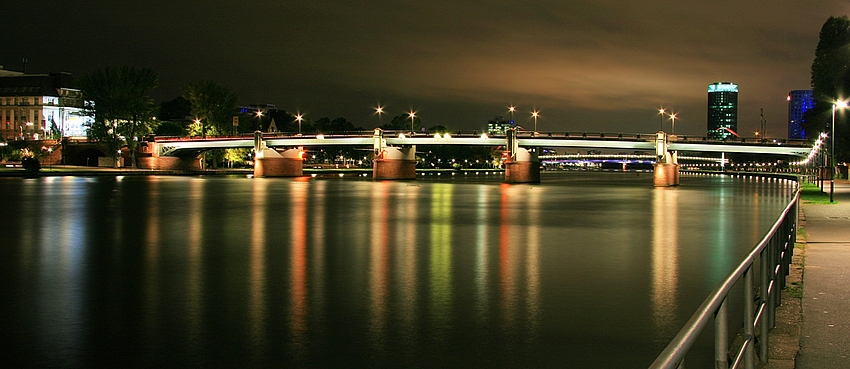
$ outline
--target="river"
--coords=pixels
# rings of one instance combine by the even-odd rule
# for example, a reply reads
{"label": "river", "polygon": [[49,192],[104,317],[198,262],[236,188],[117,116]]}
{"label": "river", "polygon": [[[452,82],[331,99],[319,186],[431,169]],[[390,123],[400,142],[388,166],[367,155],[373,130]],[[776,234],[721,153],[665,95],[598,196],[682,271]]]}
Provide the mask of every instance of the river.
{"label": "river", "polygon": [[[179,367],[505,367],[646,368],[707,295],[769,229],[792,196],[793,182],[777,179],[708,175],[683,175],[680,187],[653,188],[651,173],[546,173],[539,184],[504,185],[498,175],[425,176],[413,181],[375,181],[361,177],[248,178],[240,176],[161,176],[0,178],[3,224],[0,251],[0,338],[4,344],[0,367]],[[697,362],[711,362],[710,338],[693,351]]]}

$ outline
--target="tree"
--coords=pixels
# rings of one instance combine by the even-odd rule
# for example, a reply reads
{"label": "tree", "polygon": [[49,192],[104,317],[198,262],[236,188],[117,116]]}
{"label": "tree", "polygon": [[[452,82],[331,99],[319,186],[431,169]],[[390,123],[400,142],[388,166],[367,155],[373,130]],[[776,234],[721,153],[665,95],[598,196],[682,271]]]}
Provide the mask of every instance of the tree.
{"label": "tree", "polygon": [[449,131],[448,128],[442,125],[438,125],[428,128],[426,132],[429,134],[440,133],[446,133]]}
{"label": "tree", "polygon": [[361,127],[355,127],[353,123],[349,121],[342,117],[334,118],[336,119],[330,120],[327,116],[319,119],[314,122],[316,132],[328,133],[337,132],[343,132],[360,131],[365,130]]}
{"label": "tree", "polygon": [[[384,124],[381,128],[389,130],[398,130],[411,131],[411,119],[409,114],[402,114],[392,118],[391,123],[387,124]],[[414,132],[419,131],[422,127],[420,117],[414,116],[413,129]]]}
{"label": "tree", "polygon": [[172,120],[179,120],[186,119],[186,117],[191,115],[191,105],[189,101],[181,96],[168,101],[162,102],[159,110],[158,119],[163,121]]}
{"label": "tree", "polygon": [[87,114],[95,118],[88,128],[88,136],[94,140],[105,143],[117,166],[117,157],[123,142],[122,136],[126,139],[131,158],[131,165],[135,167],[135,152],[139,136],[151,133],[156,126],[153,117],[155,108],[149,93],[158,86],[158,77],[151,68],[138,68],[127,66],[117,68],[105,67],[84,75],[79,82],[86,103],[85,105]]}
{"label": "tree", "polygon": [[195,117],[196,124],[191,133],[205,137],[209,134],[216,135],[224,134],[232,130],[232,116],[237,112],[238,102],[238,95],[231,91],[228,87],[220,85],[212,81],[201,81],[188,84],[182,89],[182,95],[191,105],[191,115]]}
{"label": "tree", "polygon": [[160,121],[154,133],[158,136],[172,136],[181,137],[187,135],[187,130],[185,126],[177,122],[171,121]]}
{"label": "tree", "polygon": [[[846,16],[841,17],[830,17],[824,24],[820,32],[820,39],[815,52],[815,56],[811,69],[811,81],[815,106],[807,112],[804,127],[811,137],[816,137],[816,132],[831,130],[832,108],[836,100],[850,98],[850,19]],[[847,161],[850,157],[846,149],[849,138],[841,122],[844,115],[836,115],[836,153],[838,161]]]}

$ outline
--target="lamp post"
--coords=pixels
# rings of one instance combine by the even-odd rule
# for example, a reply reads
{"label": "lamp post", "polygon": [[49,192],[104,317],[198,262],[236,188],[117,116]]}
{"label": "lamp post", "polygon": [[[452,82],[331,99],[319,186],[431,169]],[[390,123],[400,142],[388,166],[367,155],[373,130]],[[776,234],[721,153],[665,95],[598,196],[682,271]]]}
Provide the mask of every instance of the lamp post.
{"label": "lamp post", "polygon": [[537,122],[539,115],[539,111],[536,110],[532,112],[532,116],[534,119],[534,134],[536,137],[537,131]]}
{"label": "lamp post", "polygon": [[196,117],[194,121],[195,124],[201,126],[201,130],[202,138],[205,138],[205,128],[203,124],[202,123],[201,119]]}
{"label": "lamp post", "polygon": [[414,133],[414,121],[416,116],[415,112],[412,111],[408,113],[411,120],[411,135],[415,134]]}
{"label": "lamp post", "polygon": [[258,130],[262,131],[262,120],[263,112],[262,110],[258,110],[256,113],[256,115],[258,119]]}
{"label": "lamp post", "polygon": [[[205,138],[205,132],[206,134],[205,126],[200,118],[196,117],[194,121],[195,125],[200,125],[201,129],[202,138],[206,139]],[[201,152],[201,161],[200,163],[201,169],[205,169],[206,159],[206,151]]]}
{"label": "lamp post", "polygon": [[301,123],[303,119],[303,115],[299,114],[298,113],[295,117],[295,119],[298,123],[298,133],[300,136],[301,132]]}
{"label": "lamp post", "polygon": [[664,115],[666,110],[663,108],[662,108],[658,110],[661,117],[660,126],[660,131],[663,131],[663,125]]}
{"label": "lamp post", "polygon": [[509,108],[510,118],[510,124],[513,125],[514,121],[514,113],[516,110],[515,106],[511,105]]}
{"label": "lamp post", "polygon": [[377,114],[379,118],[379,126],[382,126],[382,115],[384,112],[384,110],[382,106],[378,105],[375,109]]}
{"label": "lamp post", "polygon": [[676,118],[677,118],[675,113],[671,113],[670,116],[670,118],[672,122],[672,134],[675,134],[675,122]]}
{"label": "lamp post", "polygon": [[832,109],[831,141],[829,157],[829,164],[832,170],[830,182],[830,202],[834,202],[834,177],[837,170],[837,166],[835,163],[835,120],[836,110],[839,108],[844,108],[848,106],[847,102],[842,100],[838,100],[834,102]]}

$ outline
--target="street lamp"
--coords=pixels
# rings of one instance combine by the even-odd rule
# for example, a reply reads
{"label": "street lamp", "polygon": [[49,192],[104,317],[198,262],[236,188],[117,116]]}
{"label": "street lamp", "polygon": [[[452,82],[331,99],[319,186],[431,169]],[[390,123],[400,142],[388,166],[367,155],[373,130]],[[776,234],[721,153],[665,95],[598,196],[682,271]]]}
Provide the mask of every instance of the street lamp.
{"label": "street lamp", "polygon": [[537,122],[539,115],[539,111],[536,110],[532,112],[532,116],[534,119],[534,133],[536,136],[537,130]]}
{"label": "street lamp", "polygon": [[832,115],[831,140],[830,151],[829,164],[832,168],[832,173],[830,183],[830,202],[834,202],[834,177],[837,170],[837,166],[835,163],[835,120],[836,110],[839,108],[844,108],[848,106],[847,102],[842,100],[838,100],[834,102],[832,109]]}
{"label": "street lamp", "polygon": [[258,119],[258,128],[261,132],[262,130],[262,120],[263,112],[262,110],[258,110],[256,113],[256,115]]}
{"label": "street lamp", "polygon": [[670,118],[672,122],[672,134],[675,134],[675,122],[676,118],[677,118],[675,113],[671,113],[673,114],[670,114]]}
{"label": "street lamp", "polygon": [[196,125],[200,125],[201,127],[202,138],[205,138],[205,128],[203,124],[202,123],[201,119],[196,117],[194,121],[194,122]]}
{"label": "street lamp", "polygon": [[298,123],[298,133],[300,136],[301,132],[301,123],[303,119],[303,115],[299,114],[298,113],[295,117],[295,119]]}
{"label": "street lamp", "polygon": [[411,120],[411,135],[413,135],[414,131],[414,122],[415,116],[416,118],[415,112],[411,111],[410,113],[409,111],[409,116]]}
{"label": "street lamp", "polygon": [[382,106],[378,105],[375,109],[377,114],[379,118],[379,126],[382,126],[382,114],[384,113],[384,109]]}
{"label": "street lamp", "polygon": [[660,131],[663,131],[663,125],[664,115],[666,110],[663,108],[661,108],[658,110],[661,117],[660,126]]}
{"label": "street lamp", "polygon": [[509,111],[511,119],[510,120],[510,124],[513,125],[514,121],[514,113],[516,110],[515,105],[514,107],[513,105],[509,107]]}

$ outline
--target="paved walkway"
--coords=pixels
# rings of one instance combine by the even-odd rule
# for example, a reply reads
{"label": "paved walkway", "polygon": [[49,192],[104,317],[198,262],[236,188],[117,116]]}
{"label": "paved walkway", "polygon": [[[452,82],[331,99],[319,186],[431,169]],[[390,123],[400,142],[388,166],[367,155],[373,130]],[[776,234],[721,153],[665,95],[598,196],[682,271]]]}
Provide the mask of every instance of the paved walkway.
{"label": "paved walkway", "polygon": [[838,205],[802,205],[806,220],[804,230],[808,236],[805,254],[805,265],[803,273],[802,326],[800,342],[801,347],[796,359],[796,369],[850,368],[850,181],[840,180],[836,182],[834,197]]}

